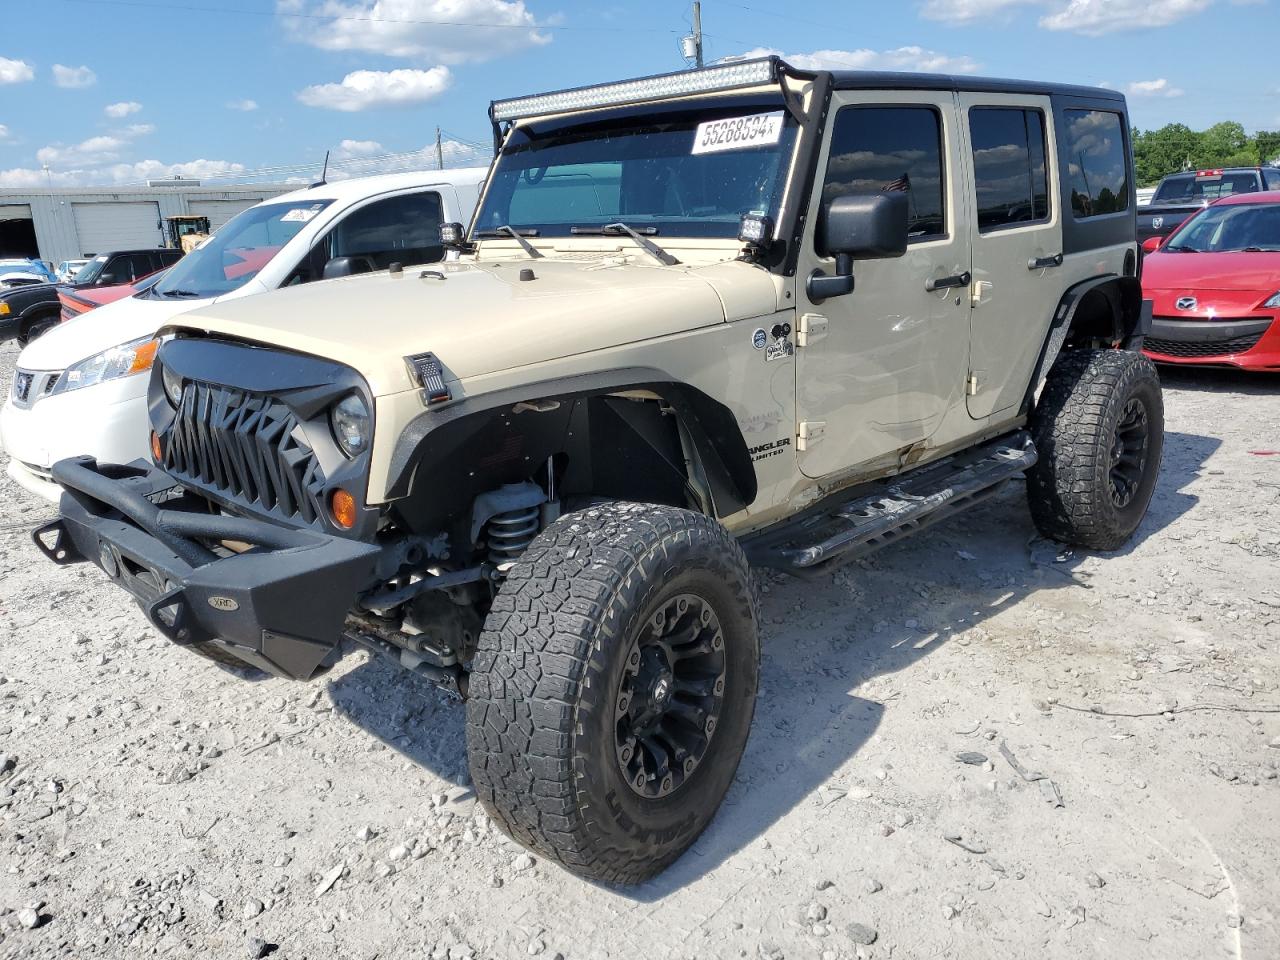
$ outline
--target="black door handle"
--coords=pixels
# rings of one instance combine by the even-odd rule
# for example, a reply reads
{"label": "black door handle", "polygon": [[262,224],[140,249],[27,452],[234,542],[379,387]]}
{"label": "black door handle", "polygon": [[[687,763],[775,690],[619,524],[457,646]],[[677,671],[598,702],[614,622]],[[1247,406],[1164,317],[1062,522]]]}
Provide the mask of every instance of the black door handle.
{"label": "black door handle", "polygon": [[1063,254],[1059,253],[1048,257],[1034,258],[1028,261],[1028,269],[1032,271],[1062,266],[1063,260]]}
{"label": "black door handle", "polygon": [[967,271],[960,274],[936,279],[927,280],[925,286],[926,291],[933,292],[941,289],[952,288],[966,287],[971,283],[971,273]]}

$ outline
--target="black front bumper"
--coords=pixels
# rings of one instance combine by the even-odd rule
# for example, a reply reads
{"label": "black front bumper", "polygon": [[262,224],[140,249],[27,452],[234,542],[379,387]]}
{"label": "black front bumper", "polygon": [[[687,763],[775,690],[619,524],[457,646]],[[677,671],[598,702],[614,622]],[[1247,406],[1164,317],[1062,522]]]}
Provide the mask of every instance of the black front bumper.
{"label": "black front bumper", "polygon": [[[329,662],[342,637],[345,620],[357,597],[376,585],[377,546],[303,529],[285,528],[265,521],[208,513],[200,500],[186,497],[167,473],[138,461],[131,466],[99,465],[89,456],[60,461],[53,466],[53,476],[64,488],[58,520],[35,531],[36,546],[57,564],[91,560],[138,601],[152,625],[177,645],[212,644],[253,665],[285,678],[308,679]],[[201,541],[248,545],[242,552],[213,553]]]}

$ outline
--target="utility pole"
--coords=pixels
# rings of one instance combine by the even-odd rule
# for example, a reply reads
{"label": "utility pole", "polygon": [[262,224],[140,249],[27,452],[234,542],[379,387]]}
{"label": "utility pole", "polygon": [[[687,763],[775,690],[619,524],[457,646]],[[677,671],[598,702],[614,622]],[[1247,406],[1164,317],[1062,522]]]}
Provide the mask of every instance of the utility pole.
{"label": "utility pole", "polygon": [[437,125],[436,132],[435,146],[438,169],[443,170],[444,166],[441,133],[440,129]]}
{"label": "utility pole", "polygon": [[692,24],[696,63],[697,69],[702,69],[704,65],[703,52],[703,44],[700,11],[700,2],[694,0],[692,7]]}

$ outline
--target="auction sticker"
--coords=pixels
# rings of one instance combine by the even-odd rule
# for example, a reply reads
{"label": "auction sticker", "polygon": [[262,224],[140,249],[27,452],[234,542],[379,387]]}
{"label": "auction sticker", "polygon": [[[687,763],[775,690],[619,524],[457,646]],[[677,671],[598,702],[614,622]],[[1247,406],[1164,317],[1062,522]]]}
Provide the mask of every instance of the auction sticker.
{"label": "auction sticker", "polygon": [[696,129],[691,154],[696,155],[737,150],[760,146],[778,144],[783,128],[783,112],[727,118],[700,123]]}

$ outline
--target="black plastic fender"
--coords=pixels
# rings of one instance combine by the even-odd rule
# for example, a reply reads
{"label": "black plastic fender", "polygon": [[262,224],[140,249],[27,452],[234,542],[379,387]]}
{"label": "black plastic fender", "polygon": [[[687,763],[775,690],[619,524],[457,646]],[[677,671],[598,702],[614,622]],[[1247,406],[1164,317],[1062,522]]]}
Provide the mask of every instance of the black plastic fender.
{"label": "black plastic fender", "polygon": [[1044,381],[1075,326],[1083,304],[1099,297],[1108,305],[1111,326],[1106,339],[1126,349],[1138,349],[1151,326],[1151,302],[1143,300],[1140,280],[1135,277],[1107,274],[1083,281],[1069,288],[1063,295],[1054,311],[1052,322],[1044,343],[1035,373],[1029,382],[1022,406],[1023,413],[1029,410],[1036,391]]}
{"label": "black plastic fender", "polygon": [[698,455],[707,480],[717,516],[722,517],[737,512],[756,499],[757,482],[747,443],[731,410],[723,404],[694,387],[654,368],[624,367],[582,375],[550,379],[458,400],[421,414],[412,421],[398,439],[391,458],[387,499],[408,497],[417,474],[439,459],[448,457],[471,433],[476,416],[514,407],[521,402],[549,400],[563,402],[642,389],[660,397],[678,414]]}

